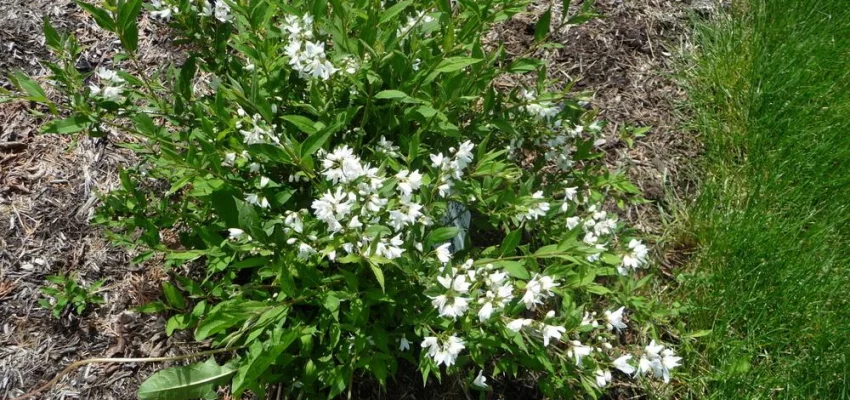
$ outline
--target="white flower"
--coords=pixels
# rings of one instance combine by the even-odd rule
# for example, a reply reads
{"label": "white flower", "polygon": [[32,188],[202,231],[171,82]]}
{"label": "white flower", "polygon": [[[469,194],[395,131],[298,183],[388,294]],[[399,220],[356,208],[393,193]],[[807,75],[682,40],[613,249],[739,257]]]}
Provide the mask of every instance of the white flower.
{"label": "white flower", "polygon": [[569,230],[573,229],[580,224],[580,218],[576,216],[572,217],[570,217],[566,219],[566,225]]}
{"label": "white flower", "polygon": [[405,351],[410,349],[410,342],[407,340],[405,336],[402,336],[401,340],[400,338],[399,350],[401,351]]}
{"label": "white flower", "polygon": [[339,182],[348,183],[353,181],[363,176],[366,172],[360,160],[360,158],[353,154],[353,150],[346,145],[334,149],[336,150],[327,154],[323,159],[322,164],[324,169],[322,173],[325,179],[332,181],[335,184]]}
{"label": "white flower", "polygon": [[514,332],[519,332],[524,326],[528,326],[532,324],[534,320],[528,319],[514,319],[505,326],[510,330]]}
{"label": "white flower", "polygon": [[231,167],[235,164],[236,154],[235,152],[227,152],[229,153],[225,153],[225,156],[221,164],[222,166]]}
{"label": "white flower", "polygon": [[623,256],[622,264],[618,268],[618,272],[622,275],[627,275],[630,270],[635,270],[641,267],[645,264],[648,252],[648,248],[643,243],[633,238],[629,243],[628,246],[631,252]]}
{"label": "white flower", "polygon": [[613,366],[617,369],[626,374],[629,375],[633,374],[636,370],[636,368],[627,362],[632,359],[632,354],[627,354],[618,358],[613,361]]}
{"label": "white flower", "polygon": [[616,328],[619,331],[627,328],[626,324],[622,320],[625,307],[621,307],[613,312],[609,311],[605,311],[605,315],[607,320],[607,327],[609,331],[610,331]]}
{"label": "white flower", "polygon": [[268,208],[270,205],[266,197],[257,195],[259,194],[250,193],[245,195],[245,201],[253,205],[259,206],[262,208]]}
{"label": "white flower", "polygon": [[533,310],[537,304],[542,304],[542,300],[552,296],[551,289],[559,285],[549,276],[541,276],[537,273],[526,285],[526,291],[523,296],[522,300],[528,310]]}
{"label": "white flower", "polygon": [[672,349],[667,349],[662,351],[662,357],[660,362],[662,367],[662,373],[663,379],[665,383],[669,383],[670,379],[670,370],[681,365],[679,362],[682,358],[676,356]]}
{"label": "white flower", "polygon": [[658,375],[663,374],[661,364],[659,359],[649,360],[645,355],[640,358],[638,366],[638,373],[642,376],[646,375],[648,372],[652,372],[653,374]]}
{"label": "white flower", "polygon": [[224,1],[220,0],[215,2],[214,15],[216,19],[223,23],[230,22],[232,18],[230,6]]}
{"label": "white flower", "polygon": [[115,71],[105,68],[101,67],[96,70],[96,74],[101,80],[108,81],[113,83],[120,84],[126,81],[118,75]]}
{"label": "white flower", "polygon": [[261,188],[265,188],[270,182],[270,178],[263,176],[260,179],[260,186]]}
{"label": "white flower", "polygon": [[446,243],[436,248],[436,255],[439,261],[445,264],[449,263],[451,260],[451,253],[449,249],[451,243]]}
{"label": "white flower", "polygon": [[121,97],[123,92],[123,88],[119,86],[108,86],[103,89],[102,93],[102,97],[107,100],[117,102],[121,101]]}
{"label": "white flower", "polygon": [[311,246],[303,242],[299,244],[298,251],[298,258],[304,260],[308,259],[310,256],[316,253],[316,250]]}
{"label": "white flower", "polygon": [[483,376],[483,370],[481,370],[473,382],[473,385],[480,388],[487,388],[488,386],[486,383],[487,378]]}
{"label": "white flower", "polygon": [[336,193],[327,192],[319,199],[314,201],[310,207],[313,208],[317,218],[326,223],[332,232],[337,232],[341,230],[342,226],[339,220],[345,218],[351,212],[356,196],[350,193],[344,193],[342,188],[337,188]]}
{"label": "white flower", "polygon": [[292,211],[287,211],[285,216],[284,223],[287,229],[289,229],[298,233],[303,233],[303,222],[299,213]]}
{"label": "white flower", "polygon": [[444,317],[449,318],[455,319],[463,315],[468,309],[468,305],[469,299],[462,297],[453,297],[450,302],[440,309],[440,315]]}
{"label": "white flower", "polygon": [[417,170],[411,171],[406,170],[402,170],[394,176],[398,179],[398,184],[397,189],[405,196],[410,196],[412,192],[419,189],[421,185],[422,181],[422,177],[421,173]]}
{"label": "white flower", "polygon": [[377,150],[380,152],[392,157],[399,157],[400,155],[399,151],[399,147],[395,145],[392,141],[387,140],[383,135],[377,143]]}
{"label": "white flower", "polygon": [[479,321],[483,322],[489,319],[493,313],[494,309],[492,302],[488,302],[490,301],[484,303],[478,313]]}
{"label": "white flower", "polygon": [[448,367],[454,365],[458,354],[465,348],[464,341],[453,335],[440,345],[436,337],[426,337],[420,347],[428,349],[428,354],[436,362],[437,366],[444,364]]}
{"label": "white flower", "polygon": [[651,340],[650,344],[645,347],[645,352],[648,357],[652,359],[659,358],[660,354],[663,350],[664,346],[656,343],[654,340]]}
{"label": "white flower", "polygon": [[596,313],[595,312],[593,313],[585,312],[581,323],[582,326],[589,325],[590,325],[594,328],[598,327],[598,322],[595,317]]}
{"label": "white flower", "polygon": [[422,60],[418,58],[417,58],[413,61],[412,66],[413,71],[417,71],[420,69],[420,65]]}
{"label": "white flower", "polygon": [[[520,215],[520,220],[535,220],[546,215],[550,208],[550,203],[543,201],[539,201],[530,206],[525,214]],[[544,198],[542,191],[536,191],[531,197],[532,199],[539,200]]]}
{"label": "white flower", "polygon": [[548,346],[550,339],[556,339],[561,340],[562,334],[566,332],[566,330],[564,327],[560,326],[545,325],[541,331],[544,344],[544,347]]}
{"label": "white flower", "polygon": [[596,383],[599,388],[603,388],[611,382],[612,378],[611,372],[608,370],[603,371],[601,370],[596,370],[595,373]]}
{"label": "white flower", "polygon": [[574,357],[576,361],[576,367],[581,365],[582,358],[591,354],[592,350],[591,346],[584,346],[581,342],[577,341],[571,341],[570,343],[572,346],[570,350],[568,350],[568,355]]}
{"label": "white flower", "polygon": [[229,238],[232,240],[238,240],[244,237],[242,236],[247,237],[242,229],[236,228],[229,228],[228,230],[229,234]]}

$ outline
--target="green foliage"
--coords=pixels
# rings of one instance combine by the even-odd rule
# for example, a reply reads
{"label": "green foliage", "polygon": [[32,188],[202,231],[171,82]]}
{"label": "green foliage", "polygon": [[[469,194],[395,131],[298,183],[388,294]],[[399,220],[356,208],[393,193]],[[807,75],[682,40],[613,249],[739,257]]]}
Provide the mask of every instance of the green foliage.
{"label": "green foliage", "polygon": [[[609,171],[595,145],[602,125],[564,90],[553,93],[543,60],[511,57],[500,43],[484,43],[484,34],[527,8],[527,0],[391,1],[220,1],[168,0],[152,6],[129,0],[82,5],[102,28],[116,35],[124,47],[111,66],[83,75],[72,66],[80,50],[73,37],[46,27],[47,42],[58,56],[51,78],[63,95],[45,132],[105,136],[110,129],[124,131],[134,140],[118,144],[136,152],[142,161],[120,172],[120,186],[105,195],[96,220],[108,229],[113,240],[139,252],[136,263],[160,255],[173,279],[162,284],[163,299],[139,308],[143,312],[167,314],[166,333],[191,329],[196,340],[241,350],[224,366],[208,363],[163,370],[144,382],[139,398],[170,399],[208,396],[217,385],[229,384],[235,398],[247,390],[262,396],[268,383],[288,382],[287,391],[309,398],[336,397],[348,389],[353,379],[371,379],[385,386],[406,362],[417,366],[425,380],[483,369],[490,376],[527,377],[534,372],[542,391],[557,398],[580,392],[596,397],[604,387],[595,371],[612,369],[612,360],[634,347],[606,329],[603,309],[624,305],[634,326],[652,326],[650,304],[635,292],[634,272],[646,265],[647,249],[639,241],[626,239],[630,229],[602,208],[640,200],[622,171]],[[140,9],[167,22],[190,51],[184,63],[149,74],[137,69],[138,20]],[[549,32],[593,13],[587,1],[580,12],[559,23],[547,12],[537,24],[535,46],[545,46]],[[496,84],[501,76],[523,73],[537,75],[532,86],[506,89]],[[32,81],[18,77],[22,99],[39,96]],[[583,357],[578,353],[597,345],[607,349]],[[163,242],[163,233],[176,234],[179,243]]]}
{"label": "green foliage", "polygon": [[54,317],[59,318],[62,312],[67,308],[69,308],[78,315],[82,315],[90,306],[104,303],[104,299],[96,294],[105,281],[97,281],[86,287],[78,284],[75,278],[69,275],[54,275],[46,277],[46,280],[53,285],[42,287],[41,291],[46,298],[39,299],[39,304],[43,307],[51,310]]}

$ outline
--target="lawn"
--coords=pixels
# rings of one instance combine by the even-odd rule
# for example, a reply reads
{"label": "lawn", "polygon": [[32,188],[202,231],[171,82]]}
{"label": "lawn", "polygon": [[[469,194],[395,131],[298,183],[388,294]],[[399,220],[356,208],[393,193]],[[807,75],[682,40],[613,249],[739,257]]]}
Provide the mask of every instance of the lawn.
{"label": "lawn", "polygon": [[850,9],[846,0],[754,0],[738,5],[731,15],[698,27],[693,38],[699,49],[692,66],[685,73],[696,126],[706,146],[701,194],[689,211],[688,229],[699,242],[700,251],[681,279],[685,283],[679,294],[691,308],[686,320],[692,330],[711,329],[712,333],[696,342],[691,361],[695,378],[690,383],[691,397],[724,399],[803,398],[834,399],[850,397],[846,381],[850,368],[850,316],[848,311],[850,283],[850,78]]}

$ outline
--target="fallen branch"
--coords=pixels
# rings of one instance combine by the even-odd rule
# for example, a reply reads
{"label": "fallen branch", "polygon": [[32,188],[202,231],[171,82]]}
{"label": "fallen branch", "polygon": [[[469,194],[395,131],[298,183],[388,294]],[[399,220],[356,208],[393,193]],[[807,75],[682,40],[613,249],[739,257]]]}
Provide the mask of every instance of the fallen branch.
{"label": "fallen branch", "polygon": [[30,398],[56,385],[62,377],[78,367],[89,364],[96,363],[135,363],[158,362],[176,361],[193,358],[206,356],[230,351],[237,350],[242,347],[233,347],[221,349],[211,350],[190,354],[177,356],[165,357],[133,358],[94,358],[77,361],[69,365],[61,371],[52,379],[38,388],[19,397],[14,398],[10,400],[22,400]]}

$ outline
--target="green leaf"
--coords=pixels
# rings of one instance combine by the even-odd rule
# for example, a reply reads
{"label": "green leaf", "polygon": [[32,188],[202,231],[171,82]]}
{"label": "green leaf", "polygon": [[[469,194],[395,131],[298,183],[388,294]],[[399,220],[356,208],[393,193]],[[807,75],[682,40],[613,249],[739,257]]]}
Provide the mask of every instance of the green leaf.
{"label": "green leaf", "polygon": [[524,266],[522,262],[518,261],[508,260],[501,260],[492,262],[493,266],[498,266],[504,268],[509,275],[516,278],[526,280],[530,279],[531,277],[528,271]]}
{"label": "green leaf", "polygon": [[562,0],[562,14],[561,19],[562,21],[566,19],[569,15],[569,9],[571,4],[571,0]]}
{"label": "green leaf", "polygon": [[260,219],[253,205],[241,200],[236,199],[235,201],[238,214],[239,227],[247,232],[254,238],[260,238],[264,237],[263,231],[261,227]]}
{"label": "green leaf", "polygon": [[178,309],[184,309],[186,306],[186,301],[179,289],[173,285],[168,282],[162,282],[162,290],[168,304],[172,307]]}
{"label": "green leaf", "polygon": [[48,16],[46,14],[43,18],[43,23],[44,27],[43,29],[46,45],[56,50],[60,50],[62,45],[61,41],[61,37],[52,25]]}
{"label": "green leaf", "polygon": [[528,58],[522,58],[513,62],[508,68],[508,72],[513,73],[525,73],[533,71],[540,67],[544,65],[544,61],[538,59]]}
{"label": "green leaf", "polygon": [[205,398],[219,386],[225,383],[228,378],[236,372],[231,366],[219,366],[212,358],[205,362],[186,366],[166,368],[157,372],[142,383],[138,390],[137,394],[140,400],[185,400]]}
{"label": "green leaf", "polygon": [[701,330],[684,335],[688,338],[697,338],[706,336],[712,333],[712,330],[708,329],[706,330]]}
{"label": "green leaf", "polygon": [[427,244],[432,244],[441,243],[453,238],[461,231],[458,227],[442,227],[434,230],[429,233],[426,239]]}
{"label": "green leaf", "polygon": [[551,22],[551,7],[546,12],[541,15],[538,21],[535,26],[534,38],[535,42],[541,42],[546,38],[549,33]]}
{"label": "green leaf", "polygon": [[483,61],[483,59],[474,58],[466,57],[451,57],[443,60],[437,67],[435,71],[439,73],[444,73],[457,71],[462,69],[466,67],[477,63]]}
{"label": "green leaf", "polygon": [[412,0],[406,0],[398,3],[385,10],[380,19],[379,24],[383,24],[391,20],[404,10],[406,8],[412,4]]}
{"label": "green leaf", "polygon": [[75,116],[60,120],[54,120],[48,123],[41,128],[41,133],[52,134],[69,134],[79,132],[86,129],[91,122],[88,117],[80,116]]}
{"label": "green leaf", "polygon": [[508,233],[502,243],[500,249],[501,256],[512,255],[519,244],[522,238],[522,229],[517,229],[513,231]]}
{"label": "green leaf", "polygon": [[374,263],[370,262],[370,267],[383,291],[385,291],[385,282],[384,275],[380,267]]}
{"label": "green leaf", "polygon": [[317,132],[314,121],[306,117],[297,115],[287,115],[282,117],[282,119],[291,123],[297,127],[300,131],[309,134],[313,134]]}
{"label": "green leaf", "polygon": [[256,384],[260,377],[281,354],[282,352],[300,336],[301,330],[290,329],[284,333],[283,329],[277,329],[272,334],[271,339],[267,342],[263,343],[256,341],[250,345],[247,357],[243,364],[240,366],[237,375],[233,378],[232,389],[235,398],[241,398],[241,394],[252,384]]}
{"label": "green leaf", "polygon": [[79,0],[75,0],[75,3],[90,14],[91,14],[98,26],[107,31],[111,32],[115,32],[116,30],[115,22],[109,12],[103,9]]}
{"label": "green leaf", "polygon": [[394,99],[407,98],[408,96],[407,94],[401,91],[397,90],[385,90],[376,94],[375,97],[377,99]]}
{"label": "green leaf", "polygon": [[137,18],[141,10],[141,0],[126,0],[118,4],[117,20],[116,29],[122,43],[129,52],[135,52],[138,46],[138,33]]}
{"label": "green leaf", "polygon": [[336,126],[330,126],[309,136],[302,144],[301,153],[302,158],[308,157],[314,153],[324,145],[324,144],[336,130]]}
{"label": "green leaf", "polygon": [[29,95],[28,99],[32,101],[44,103],[50,102],[44,91],[38,83],[30,78],[25,74],[19,71],[13,73],[11,77],[13,82],[18,89],[24,91]]}

